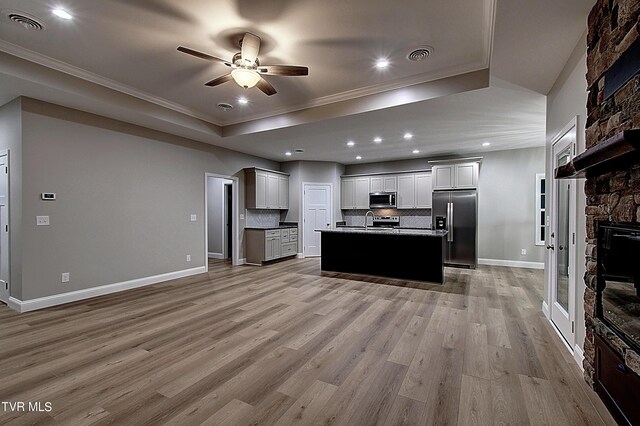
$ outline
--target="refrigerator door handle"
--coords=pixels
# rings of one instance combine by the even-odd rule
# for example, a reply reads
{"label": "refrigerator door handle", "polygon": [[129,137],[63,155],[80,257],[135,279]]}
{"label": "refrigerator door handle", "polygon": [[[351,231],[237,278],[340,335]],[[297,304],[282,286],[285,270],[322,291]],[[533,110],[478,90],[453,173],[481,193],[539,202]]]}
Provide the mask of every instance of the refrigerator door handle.
{"label": "refrigerator door handle", "polygon": [[447,210],[446,227],[448,232],[447,237],[447,241],[452,243],[453,239],[453,225],[452,227],[453,221],[452,222],[453,216],[453,203],[447,203]]}

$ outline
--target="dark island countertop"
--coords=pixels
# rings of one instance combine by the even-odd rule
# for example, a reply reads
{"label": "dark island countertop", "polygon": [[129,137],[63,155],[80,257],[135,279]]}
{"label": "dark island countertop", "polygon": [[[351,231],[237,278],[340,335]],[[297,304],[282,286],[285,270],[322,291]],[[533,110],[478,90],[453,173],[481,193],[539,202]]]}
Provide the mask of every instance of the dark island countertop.
{"label": "dark island countertop", "polygon": [[296,225],[276,225],[274,226],[247,226],[243,229],[258,230],[266,230],[285,229],[298,228],[298,226]]}
{"label": "dark island countertop", "polygon": [[338,227],[336,228],[316,229],[317,232],[337,233],[346,234],[350,233],[355,234],[389,235],[407,235],[414,236],[437,237],[442,237],[446,236],[448,231],[444,230],[418,229],[411,229],[403,228],[399,229],[395,228],[394,229],[386,228],[366,228],[368,229],[357,227]]}

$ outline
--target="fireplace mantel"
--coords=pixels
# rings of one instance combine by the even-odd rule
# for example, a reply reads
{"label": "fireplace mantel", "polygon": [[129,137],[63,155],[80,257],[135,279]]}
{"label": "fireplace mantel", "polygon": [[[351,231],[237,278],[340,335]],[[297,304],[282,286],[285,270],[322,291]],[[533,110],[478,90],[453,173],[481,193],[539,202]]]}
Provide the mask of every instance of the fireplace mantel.
{"label": "fireplace mantel", "polygon": [[611,171],[618,170],[635,162],[640,161],[640,129],[623,131],[577,156],[572,161],[566,165],[556,168],[554,176],[558,179],[565,179],[582,178],[600,175]]}

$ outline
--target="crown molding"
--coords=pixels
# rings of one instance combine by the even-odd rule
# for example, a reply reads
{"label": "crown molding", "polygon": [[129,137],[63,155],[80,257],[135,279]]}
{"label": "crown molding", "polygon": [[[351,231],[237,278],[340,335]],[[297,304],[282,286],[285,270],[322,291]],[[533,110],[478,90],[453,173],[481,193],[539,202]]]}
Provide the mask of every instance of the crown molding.
{"label": "crown molding", "polygon": [[17,57],[46,67],[90,82],[140,99],[168,109],[209,123],[218,126],[223,126],[212,120],[211,117],[188,108],[184,106],[147,93],[126,85],[64,62],[5,41],[0,39],[0,51],[4,52]]}

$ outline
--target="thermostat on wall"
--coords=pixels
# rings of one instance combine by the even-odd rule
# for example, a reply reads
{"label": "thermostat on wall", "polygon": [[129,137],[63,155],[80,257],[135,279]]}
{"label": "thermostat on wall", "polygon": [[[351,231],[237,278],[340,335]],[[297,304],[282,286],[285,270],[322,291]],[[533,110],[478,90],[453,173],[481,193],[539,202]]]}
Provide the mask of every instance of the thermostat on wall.
{"label": "thermostat on wall", "polygon": [[41,193],[41,199],[44,200],[55,200],[56,198],[56,194],[54,193]]}

